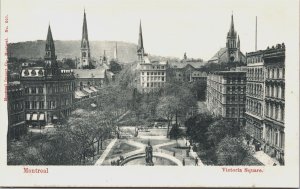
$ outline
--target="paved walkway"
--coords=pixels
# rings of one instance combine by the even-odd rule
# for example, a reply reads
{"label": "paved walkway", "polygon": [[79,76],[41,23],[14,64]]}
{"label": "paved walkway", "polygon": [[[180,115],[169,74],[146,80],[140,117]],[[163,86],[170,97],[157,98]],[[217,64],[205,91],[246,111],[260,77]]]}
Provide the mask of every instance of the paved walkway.
{"label": "paved walkway", "polygon": [[280,165],[280,163],[276,160],[273,158],[272,158],[268,155],[262,151],[259,151],[255,152],[253,156],[262,163],[267,166],[273,166],[275,162],[276,165]]}
{"label": "paved walkway", "polygon": [[[189,145],[188,141],[184,139],[176,141],[174,140],[167,140],[163,143],[159,144],[153,146],[153,155],[165,158],[177,163],[180,166],[182,166],[182,160],[185,159],[185,164],[186,166],[190,166],[195,164],[195,159],[197,156],[198,160],[198,166],[203,166],[203,164],[199,158],[196,152],[190,151],[189,157],[186,157],[186,149],[174,149],[176,152],[174,157],[173,151],[162,149],[162,147],[175,144],[178,142],[179,146],[184,146],[187,144]],[[137,150],[131,151],[123,154],[121,155],[125,158],[131,156],[137,155],[138,154],[145,153],[145,150],[146,144],[139,142],[133,140],[135,139],[130,139],[126,140],[121,141],[128,144],[138,148]],[[95,164],[96,165],[110,165],[107,162],[115,161],[119,159],[119,157],[112,158],[106,159],[106,158],[110,151],[116,143],[117,139],[113,139],[110,143]],[[145,136],[142,138],[148,138],[146,137],[152,138],[152,136]]]}
{"label": "paved walkway", "polygon": [[110,143],[106,148],[102,155],[100,157],[96,162],[95,165],[101,165],[104,161],[107,156],[117,140],[118,139],[113,139]]}

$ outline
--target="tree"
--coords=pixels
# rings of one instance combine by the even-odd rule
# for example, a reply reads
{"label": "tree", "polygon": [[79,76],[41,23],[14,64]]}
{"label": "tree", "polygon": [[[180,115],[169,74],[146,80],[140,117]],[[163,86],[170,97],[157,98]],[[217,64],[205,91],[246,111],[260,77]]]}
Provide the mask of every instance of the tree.
{"label": "tree", "polygon": [[199,114],[190,118],[185,122],[185,126],[187,127],[186,134],[190,139],[193,142],[199,143],[203,145],[204,147],[208,147],[209,145],[206,133],[208,130],[209,125],[215,121],[215,118],[212,117],[212,115],[205,113],[201,114]]}
{"label": "tree", "polygon": [[114,73],[115,74],[119,73],[122,69],[121,65],[116,62],[115,60],[111,60],[110,63],[110,71]]}
{"label": "tree", "polygon": [[248,146],[243,143],[242,139],[235,137],[226,136],[226,137],[221,140],[217,147],[216,153],[218,165],[241,165],[241,164],[245,158],[251,154],[251,152]]}
{"label": "tree", "polygon": [[182,138],[184,136],[184,132],[177,126],[179,125],[174,124],[171,129],[170,132],[170,139],[175,139],[177,143],[177,147],[178,145],[178,139]]}
{"label": "tree", "polygon": [[241,131],[239,126],[235,120],[224,119],[220,119],[211,124],[208,129],[207,133],[208,137],[208,141],[210,141],[210,144],[216,146],[218,145],[221,140],[227,136],[232,137],[237,137],[241,134],[240,131]]}

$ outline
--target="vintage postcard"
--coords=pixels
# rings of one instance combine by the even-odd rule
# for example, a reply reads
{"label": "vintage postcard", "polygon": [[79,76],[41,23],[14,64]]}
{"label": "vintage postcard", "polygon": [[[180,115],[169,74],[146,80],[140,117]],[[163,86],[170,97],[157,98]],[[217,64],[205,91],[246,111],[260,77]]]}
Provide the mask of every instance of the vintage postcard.
{"label": "vintage postcard", "polygon": [[299,1],[292,0],[152,0],[1,0],[1,19],[0,110],[1,114],[0,141],[0,186],[21,186],[25,187],[44,186],[80,186],[103,187],[116,186],[219,187],[299,187]]}

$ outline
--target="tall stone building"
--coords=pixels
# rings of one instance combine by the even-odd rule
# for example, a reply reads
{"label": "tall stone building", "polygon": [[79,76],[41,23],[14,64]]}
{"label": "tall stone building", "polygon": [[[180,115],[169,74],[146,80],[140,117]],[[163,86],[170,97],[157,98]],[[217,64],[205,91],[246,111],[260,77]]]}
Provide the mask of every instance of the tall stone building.
{"label": "tall stone building", "polygon": [[143,43],[143,39],[141,22],[140,21],[139,34],[138,47],[137,52],[138,58],[138,62],[140,69],[140,80],[138,88],[140,92],[146,93],[149,92],[157,90],[160,88],[165,86],[167,74],[166,70],[168,65],[167,62],[160,62],[156,61],[150,62],[148,56],[145,52]]}
{"label": "tall stone building", "polygon": [[7,108],[8,112],[8,138],[11,139],[18,139],[21,135],[26,133],[27,132],[27,128],[25,122],[25,116],[24,95],[24,90],[23,88],[18,81],[13,81],[15,82],[10,82],[9,81],[7,94],[8,98]]}
{"label": "tall stone building", "polygon": [[245,110],[246,92],[246,71],[219,71],[211,73],[207,76],[207,95],[206,102],[208,110],[212,112],[215,116],[219,116],[225,118],[235,119],[241,124],[239,125],[244,125],[245,120],[244,117]]}
{"label": "tall stone building", "polygon": [[274,47],[261,51],[247,53],[247,63],[248,69],[247,74],[248,78],[247,83],[247,121],[246,128],[248,133],[253,139],[255,144],[265,151],[266,153],[280,161],[280,163],[284,164],[284,140],[285,136],[284,131],[285,95],[285,44],[279,44]]}
{"label": "tall stone building", "polygon": [[26,123],[35,126],[40,125],[44,125],[48,123],[54,123],[70,114],[74,98],[75,83],[73,71],[69,70],[64,70],[59,68],[57,62],[56,63],[55,47],[50,26],[49,24],[45,50],[46,51],[44,59],[45,63],[45,67],[26,67],[21,70],[21,76],[20,80],[22,85],[24,89]]}
{"label": "tall stone building", "polygon": [[211,63],[223,63],[236,62],[245,63],[246,61],[245,55],[241,52],[240,47],[240,40],[239,36],[235,30],[234,26],[234,22],[233,15],[231,15],[231,21],[230,28],[227,34],[226,43],[226,47],[220,49],[208,62]]}
{"label": "tall stone building", "polygon": [[79,66],[76,68],[89,68],[87,67],[91,66],[91,60],[90,49],[88,35],[87,23],[86,18],[86,14],[84,9],[84,17],[82,31],[81,49],[81,57]]}

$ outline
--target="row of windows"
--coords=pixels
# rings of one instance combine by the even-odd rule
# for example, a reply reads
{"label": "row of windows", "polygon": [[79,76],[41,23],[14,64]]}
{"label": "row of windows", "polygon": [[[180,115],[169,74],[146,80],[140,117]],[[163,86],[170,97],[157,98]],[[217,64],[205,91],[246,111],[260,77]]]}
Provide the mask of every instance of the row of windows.
{"label": "row of windows", "polygon": [[146,83],[142,83],[142,86],[147,87],[163,87],[166,85],[164,83],[158,82],[149,82],[151,83],[148,82]]}
{"label": "row of windows", "polygon": [[[43,109],[45,108],[45,104],[44,101],[25,101],[25,108],[28,109]],[[58,106],[57,105],[56,101],[47,101],[47,108],[50,109],[54,109]],[[62,106],[67,105],[71,104],[70,103],[70,100],[66,98],[67,99],[62,100],[61,104]]]}
{"label": "row of windows", "polygon": [[11,109],[9,110],[15,112],[23,110],[23,102],[21,101],[19,102],[13,102],[10,106]]}
{"label": "row of windows", "polygon": [[33,87],[26,87],[25,90],[25,94],[43,94],[43,90],[44,92],[43,87],[37,87],[39,88]]}
{"label": "row of windows", "polygon": [[247,86],[247,94],[249,94],[249,95],[258,97],[262,98],[264,93],[263,88],[261,84],[256,84],[248,83]]}
{"label": "row of windows", "polygon": [[284,132],[278,130],[270,126],[266,126],[266,141],[271,144],[277,146],[281,148],[284,148]]}
{"label": "row of windows", "polygon": [[267,73],[266,78],[269,79],[284,79],[285,77],[285,69],[283,68],[267,68]]}
{"label": "row of windows", "polygon": [[226,108],[226,117],[244,117],[245,109],[246,108],[231,107],[233,108]]}
{"label": "row of windows", "polygon": [[284,121],[284,115],[285,109],[284,111],[284,106],[281,106],[273,103],[267,102],[266,105],[266,111],[265,116],[279,121]]}
{"label": "row of windows", "polygon": [[250,80],[256,80],[263,81],[264,79],[264,75],[263,68],[248,68],[247,71],[247,79]]}
{"label": "row of windows", "polygon": [[267,97],[271,97],[283,99],[285,98],[285,88],[283,86],[275,85],[267,85],[266,88],[266,95]]}
{"label": "row of windows", "polygon": [[142,75],[146,74],[145,75],[147,74],[148,76],[151,75],[165,75],[165,72],[145,72],[147,73],[142,72]]}
{"label": "row of windows", "polygon": [[259,116],[263,116],[263,107],[261,103],[259,102],[248,99],[247,98],[246,104],[246,108],[247,112],[251,112],[249,113]]}
{"label": "row of windows", "polygon": [[165,81],[165,77],[155,76],[150,76],[152,77],[149,77],[145,78],[147,77],[142,77],[142,81],[145,81],[147,78],[147,81]]}
{"label": "row of windows", "polygon": [[238,102],[240,103],[243,102],[241,103],[245,102],[246,98],[246,97],[241,95],[239,96],[230,96],[232,97],[228,96],[226,98],[226,103],[235,103]]}
{"label": "row of windows", "polygon": [[247,63],[256,63],[263,62],[262,56],[255,56],[247,58]]}
{"label": "row of windows", "polygon": [[143,68],[141,69],[145,69],[143,70],[148,69],[154,69],[152,70],[159,69],[165,69],[165,66],[159,66],[161,65],[155,66],[149,66],[151,65],[147,66],[145,65],[141,67]]}

